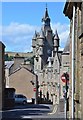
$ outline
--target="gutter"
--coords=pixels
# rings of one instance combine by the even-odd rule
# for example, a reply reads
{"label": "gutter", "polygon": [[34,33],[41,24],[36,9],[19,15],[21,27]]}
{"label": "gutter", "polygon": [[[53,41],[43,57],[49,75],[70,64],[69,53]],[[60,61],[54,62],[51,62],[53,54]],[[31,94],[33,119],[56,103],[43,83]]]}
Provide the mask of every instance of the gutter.
{"label": "gutter", "polygon": [[74,94],[75,80],[75,6],[73,6],[73,20],[72,33],[72,118],[74,118]]}

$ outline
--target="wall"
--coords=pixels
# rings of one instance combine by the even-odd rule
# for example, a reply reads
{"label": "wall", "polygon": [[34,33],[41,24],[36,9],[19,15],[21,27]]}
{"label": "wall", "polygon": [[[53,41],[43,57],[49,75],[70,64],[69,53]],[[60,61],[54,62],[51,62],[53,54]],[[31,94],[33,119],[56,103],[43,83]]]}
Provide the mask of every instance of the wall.
{"label": "wall", "polygon": [[4,66],[4,49],[5,47],[3,43],[1,41],[0,43],[0,110],[2,110],[4,106],[4,94],[5,82],[5,78],[4,75],[5,77]]}
{"label": "wall", "polygon": [[16,93],[25,95],[27,98],[31,98],[35,97],[34,94],[33,87],[34,89],[34,87],[30,81],[31,81],[35,82],[36,80],[36,75],[35,75],[26,69],[22,67],[22,68],[18,70],[14,73],[9,76],[9,87],[12,87],[16,89]]}
{"label": "wall", "polygon": [[72,19],[73,11],[73,4],[75,7],[75,14],[74,29],[74,39],[75,43],[74,46],[75,44],[74,51],[75,49],[74,54],[75,54],[74,61],[75,66],[74,67],[75,72],[74,73],[74,84],[75,82],[74,88],[75,92],[74,90],[74,102],[75,114],[74,114],[76,119],[77,118],[83,119],[83,101],[82,103],[83,99],[83,81],[82,83],[83,79],[82,75],[83,67],[82,69],[83,63],[83,55],[81,53],[82,48],[83,50],[82,40],[83,42],[83,37],[79,39],[79,34],[80,30],[82,32],[83,30],[81,26],[82,26],[83,22],[83,1],[82,3],[80,2],[70,2],[70,0],[68,0],[68,3],[67,1],[64,9],[64,13],[70,20],[70,87],[69,92],[70,90],[69,101],[69,118],[73,117],[72,116],[72,111],[71,113],[72,109],[72,73],[71,75],[72,67],[72,25],[73,27],[72,21],[73,17]]}

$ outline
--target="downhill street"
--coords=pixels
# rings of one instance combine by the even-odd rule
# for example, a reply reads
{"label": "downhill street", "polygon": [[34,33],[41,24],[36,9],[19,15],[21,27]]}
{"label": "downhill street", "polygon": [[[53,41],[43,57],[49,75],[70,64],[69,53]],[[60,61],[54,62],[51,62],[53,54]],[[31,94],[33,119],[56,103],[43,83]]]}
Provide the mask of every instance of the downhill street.
{"label": "downhill street", "polygon": [[44,120],[48,119],[46,120],[50,119],[55,120],[55,118],[59,119],[60,118],[64,118],[64,112],[59,112],[57,111],[56,113],[56,106],[53,111],[53,106],[52,105],[42,104],[37,105],[31,104],[33,105],[29,104],[25,105],[27,106],[22,106],[22,105],[14,107],[13,109],[9,110],[7,110],[3,111],[2,116],[3,119],[1,120],[11,120],[9,119],[13,120],[14,118],[14,120],[19,119],[19,120],[24,119],[35,120],[39,120],[46,119]]}

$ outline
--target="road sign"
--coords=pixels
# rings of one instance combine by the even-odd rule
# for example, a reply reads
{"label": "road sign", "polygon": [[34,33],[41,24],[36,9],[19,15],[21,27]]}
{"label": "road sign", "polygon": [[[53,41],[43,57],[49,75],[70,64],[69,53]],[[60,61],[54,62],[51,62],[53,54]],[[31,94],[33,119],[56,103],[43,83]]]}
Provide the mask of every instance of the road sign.
{"label": "road sign", "polygon": [[33,92],[36,92],[36,88],[32,89],[35,91]]}
{"label": "road sign", "polygon": [[63,74],[62,73],[61,79],[64,83],[69,82],[69,74],[67,73]]}
{"label": "road sign", "polygon": [[64,74],[62,74],[61,79],[63,82],[66,82],[66,78],[65,78]]}

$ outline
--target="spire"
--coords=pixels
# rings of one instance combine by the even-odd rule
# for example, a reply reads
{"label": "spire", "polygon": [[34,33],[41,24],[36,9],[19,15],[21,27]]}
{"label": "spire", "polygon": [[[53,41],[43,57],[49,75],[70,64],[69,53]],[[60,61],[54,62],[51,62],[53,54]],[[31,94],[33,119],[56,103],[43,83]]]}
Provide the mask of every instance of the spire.
{"label": "spire", "polygon": [[35,30],[35,33],[32,39],[32,47],[35,48],[36,46],[36,40],[37,34]]}
{"label": "spire", "polygon": [[47,17],[49,18],[47,6],[47,3],[46,5],[46,9],[44,18],[48,18]]}
{"label": "spire", "polygon": [[58,51],[59,43],[59,37],[56,29],[54,39],[54,51]]}
{"label": "spire", "polygon": [[36,39],[37,35],[36,29],[33,37],[33,39]]}
{"label": "spire", "polygon": [[43,38],[44,38],[44,33],[42,29],[41,29],[40,33],[40,37]]}
{"label": "spire", "polygon": [[50,20],[47,7],[47,3],[46,6],[46,8],[44,16],[42,19],[42,22],[45,22],[46,25],[50,25]]}

